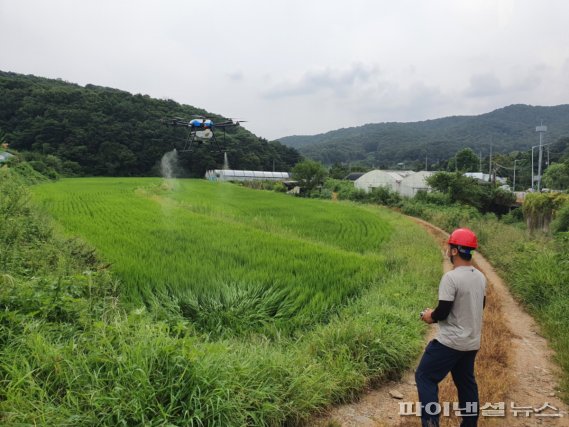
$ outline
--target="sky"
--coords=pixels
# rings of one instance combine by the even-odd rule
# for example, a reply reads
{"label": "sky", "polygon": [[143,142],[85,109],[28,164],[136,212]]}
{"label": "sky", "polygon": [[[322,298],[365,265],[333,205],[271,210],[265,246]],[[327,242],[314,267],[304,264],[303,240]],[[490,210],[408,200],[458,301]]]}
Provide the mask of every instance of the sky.
{"label": "sky", "polygon": [[569,1],[563,0],[303,0],[217,0],[196,2],[192,0],[0,0],[0,70],[105,86],[193,105],[223,116],[249,120],[244,126],[259,136],[272,140],[289,135],[314,134],[367,123],[419,121],[453,115],[481,114],[512,104],[550,105],[569,104]]}

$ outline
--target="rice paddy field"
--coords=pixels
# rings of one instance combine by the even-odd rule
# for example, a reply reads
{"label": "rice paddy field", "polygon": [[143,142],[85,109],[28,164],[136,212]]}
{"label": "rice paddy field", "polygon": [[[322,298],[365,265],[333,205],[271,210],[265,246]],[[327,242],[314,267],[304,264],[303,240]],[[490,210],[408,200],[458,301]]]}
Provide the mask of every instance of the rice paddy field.
{"label": "rice paddy field", "polygon": [[278,328],[288,330],[295,325],[310,325],[322,320],[383,275],[385,267],[379,248],[392,232],[392,226],[374,213],[362,210],[356,216],[350,206],[296,200],[276,194],[255,192],[231,185],[220,185],[194,180],[159,183],[151,180],[96,180],[81,179],[40,186],[34,190],[38,200],[71,235],[79,235],[99,250],[102,258],[110,262],[123,283],[125,301],[136,304],[164,306],[164,300],[175,301],[188,316],[212,324],[211,313],[199,313],[200,309],[231,311],[238,308],[239,322],[245,316],[250,322],[249,330],[267,322],[280,324]]}
{"label": "rice paddy field", "polygon": [[[32,186],[32,205],[44,211],[54,228],[52,239],[69,242],[78,238],[95,248],[98,265],[109,265],[113,291],[112,298],[96,291],[99,273],[73,271],[63,255],[45,275],[55,275],[60,284],[86,279],[84,290],[85,309],[63,327],[39,322],[34,339],[24,335],[3,354],[4,384],[8,391],[0,398],[0,413],[9,413],[8,421],[71,425],[297,425],[329,405],[351,399],[371,383],[396,377],[412,362],[422,347],[423,325],[417,320],[420,309],[435,302],[442,257],[437,245],[425,231],[398,214],[378,207],[296,198],[287,195],[198,180],[80,178]],[[24,276],[15,280],[33,280]]]}

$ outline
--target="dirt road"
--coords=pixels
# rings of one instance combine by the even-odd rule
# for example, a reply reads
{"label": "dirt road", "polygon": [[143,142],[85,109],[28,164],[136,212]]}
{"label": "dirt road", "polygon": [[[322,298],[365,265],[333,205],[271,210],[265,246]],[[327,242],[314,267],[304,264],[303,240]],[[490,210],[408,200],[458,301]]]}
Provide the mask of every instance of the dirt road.
{"label": "dirt road", "polygon": [[[504,416],[481,416],[479,425],[518,427],[524,426],[569,426],[568,407],[558,398],[556,389],[560,376],[559,369],[552,360],[552,352],[534,320],[516,303],[503,282],[486,259],[476,252],[474,259],[475,264],[488,278],[488,300],[484,319],[483,344],[478,356],[476,367],[482,406],[487,402],[494,404],[504,402]],[[311,424],[321,426],[411,426],[420,425],[419,419],[413,415],[401,416],[399,402],[414,402],[418,401],[413,370],[409,370],[400,381],[388,383],[379,388],[365,393],[358,402],[332,408],[326,416],[316,420]],[[456,390],[448,377],[441,385],[440,396],[441,402],[456,402]],[[448,237],[446,232],[422,220],[410,218],[424,227],[443,245]],[[459,425],[459,420],[453,417],[441,417],[441,426]],[[430,340],[436,332],[436,326],[431,326],[426,341]],[[448,271],[452,266],[445,258],[443,270]],[[516,416],[511,405],[517,407],[531,407],[531,409],[519,409]],[[547,407],[538,414],[534,410],[547,404],[554,408]],[[391,394],[400,394],[401,399],[394,398]]]}

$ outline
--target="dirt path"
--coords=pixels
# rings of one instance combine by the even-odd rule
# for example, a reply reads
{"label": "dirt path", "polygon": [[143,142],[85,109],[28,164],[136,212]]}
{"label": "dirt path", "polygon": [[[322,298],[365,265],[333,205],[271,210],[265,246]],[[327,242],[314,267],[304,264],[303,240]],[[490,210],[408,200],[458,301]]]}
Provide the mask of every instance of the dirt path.
{"label": "dirt path", "polygon": [[[482,340],[483,345],[477,358],[477,379],[479,384],[481,404],[504,402],[504,417],[481,417],[479,425],[518,427],[523,426],[569,426],[568,408],[557,396],[559,369],[551,359],[553,354],[546,341],[540,334],[539,329],[534,320],[516,303],[503,282],[486,259],[476,252],[474,259],[476,266],[486,275],[489,285]],[[414,377],[414,368],[404,374],[400,381],[384,384],[381,388],[369,391],[357,402],[332,408],[326,416],[314,421],[313,426],[410,426],[421,425],[416,416],[400,416],[400,402],[414,402],[418,401]],[[527,418],[522,410],[515,417],[510,406],[540,408],[546,403],[560,410],[546,409],[541,413],[551,415],[560,414],[561,417],[539,417],[532,411]],[[442,245],[449,236],[446,232],[422,220],[411,218],[429,231]],[[456,391],[451,381],[448,377],[441,385],[441,401],[456,401]],[[441,425],[459,425],[457,418],[441,417]],[[436,334],[436,325],[427,333],[427,342]],[[400,400],[393,398],[389,393],[396,391],[404,397]],[[453,268],[445,257],[444,271]]]}

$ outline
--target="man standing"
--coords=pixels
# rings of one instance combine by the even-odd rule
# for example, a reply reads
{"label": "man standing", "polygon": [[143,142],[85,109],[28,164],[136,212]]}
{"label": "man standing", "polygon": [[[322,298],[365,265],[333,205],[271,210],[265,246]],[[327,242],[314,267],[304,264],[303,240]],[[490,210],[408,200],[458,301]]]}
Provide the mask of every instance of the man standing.
{"label": "man standing", "polygon": [[427,346],[415,374],[421,408],[422,426],[438,426],[441,407],[438,401],[438,385],[450,371],[458,392],[458,396],[462,419],[461,427],[477,426],[479,404],[478,389],[474,373],[474,365],[476,354],[480,347],[483,308],[485,304],[486,280],[483,274],[472,265],[472,251],[477,248],[477,239],[475,234],[467,228],[459,228],[449,236],[447,253],[454,269],[443,275],[439,287],[439,303],[435,310],[425,309],[421,315],[421,319],[428,324],[439,322],[439,333]]}

